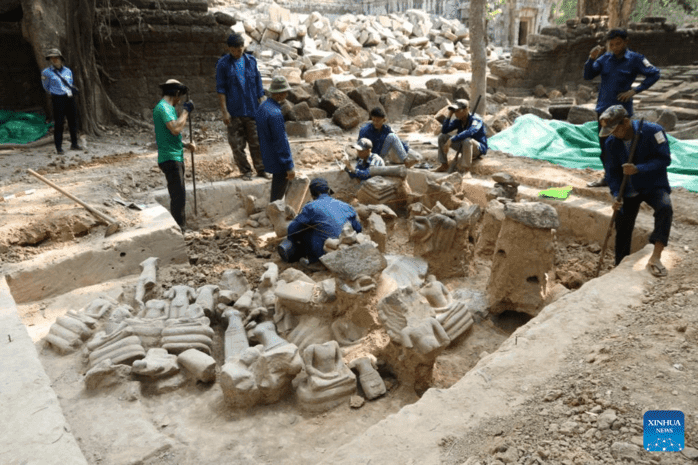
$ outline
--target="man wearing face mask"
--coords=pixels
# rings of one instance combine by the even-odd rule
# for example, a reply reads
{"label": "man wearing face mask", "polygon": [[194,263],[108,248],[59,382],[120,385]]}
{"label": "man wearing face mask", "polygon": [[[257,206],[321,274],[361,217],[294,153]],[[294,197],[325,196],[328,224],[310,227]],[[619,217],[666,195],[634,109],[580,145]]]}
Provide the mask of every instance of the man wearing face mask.
{"label": "man wearing face mask", "polygon": [[254,116],[264,95],[261,77],[257,67],[256,59],[251,55],[244,52],[244,39],[240,34],[234,33],[228,37],[227,42],[229,52],[219,59],[216,68],[216,88],[223,120],[228,129],[228,139],[233,155],[233,161],[240,171],[244,180],[252,180],[252,169],[245,153],[245,146],[248,146],[255,170],[258,177],[266,178]]}
{"label": "man wearing face mask", "polygon": [[[660,79],[660,70],[652,65],[644,56],[628,49],[628,33],[622,29],[612,29],[607,36],[607,47],[599,45],[591,50],[589,57],[584,66],[584,80],[591,80],[601,74],[597,104],[595,109],[599,117],[608,108],[615,105],[622,105],[630,118],[633,114],[633,96],[655,84]],[[600,136],[601,158],[605,170],[606,159],[605,142],[607,138]],[[602,176],[602,179],[588,183],[588,187],[600,187],[608,185]],[[646,76],[641,84],[632,89],[632,85],[638,75]],[[606,49],[610,50],[603,54]]]}
{"label": "man wearing face mask", "polygon": [[50,49],[46,54],[46,60],[52,64],[43,70],[41,78],[44,89],[51,94],[51,98],[55,124],[54,133],[54,141],[57,153],[60,155],[64,154],[62,144],[65,118],[67,117],[71,140],[71,150],[83,150],[78,144],[77,125],[77,109],[72,71],[64,63],[64,59],[59,49]]}

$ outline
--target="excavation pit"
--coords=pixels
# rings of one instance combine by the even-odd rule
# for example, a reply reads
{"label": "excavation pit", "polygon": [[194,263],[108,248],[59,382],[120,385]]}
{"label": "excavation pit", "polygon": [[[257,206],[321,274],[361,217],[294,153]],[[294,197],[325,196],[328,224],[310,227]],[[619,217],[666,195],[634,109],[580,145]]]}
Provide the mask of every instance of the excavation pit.
{"label": "excavation pit", "polygon": [[[82,348],[68,355],[55,354],[51,347],[41,346],[40,357],[72,430],[89,462],[128,463],[158,458],[212,464],[221,458],[264,463],[289,463],[289,457],[319,464],[328,452],[343,445],[389,415],[414,402],[429,388],[449,388],[482,359],[493,353],[525,319],[508,309],[493,318],[477,300],[483,302],[489,273],[488,262],[474,254],[460,277],[450,269],[436,271],[452,275],[439,280],[448,287],[454,299],[473,303],[473,324],[426,364],[414,363],[408,371],[399,361],[411,359],[403,346],[389,342],[393,337],[381,328],[380,312],[344,311],[343,343],[367,337],[366,330],[371,328],[375,337],[357,345],[343,345],[344,356],[355,360],[360,355],[377,355],[376,369],[386,385],[387,393],[364,404],[359,410],[350,409],[348,397],[337,407],[319,413],[313,408],[301,408],[291,393],[285,392],[275,404],[230,407],[219,383],[197,381],[180,373],[167,378],[168,382],[149,382],[141,375],[113,374],[114,385],[87,392],[84,386],[85,362]],[[280,275],[292,273],[276,258],[274,232],[244,226],[249,216],[243,200],[252,194],[263,205],[269,188],[262,180],[253,182],[225,181],[198,188],[198,213],[211,223],[186,239],[189,265],[180,258],[160,265],[156,286],[149,290],[151,299],[160,299],[174,284],[198,288],[207,284],[220,284],[226,251],[255,257],[241,266],[254,290],[266,271],[262,264],[275,261]],[[140,272],[132,262],[121,267],[106,266],[107,274],[96,274],[90,261],[81,262],[76,254],[71,261],[56,260],[46,276],[60,276],[72,273],[63,288],[74,292],[46,289],[29,265],[8,274],[10,291],[22,302],[18,310],[35,341],[46,335],[52,321],[70,311],[80,311],[100,295],[133,304]],[[386,255],[412,258],[407,205],[395,207],[400,214],[387,234]],[[225,366],[225,332],[230,326],[221,313],[208,315],[212,330],[210,352],[219,368]],[[142,239],[132,238],[134,246],[127,249],[100,244],[91,254],[111,252],[110,260],[145,260],[154,247],[142,247]],[[560,220],[559,233],[580,229],[565,219],[597,216],[600,224],[606,219],[600,212],[576,210],[575,203],[557,204]],[[371,299],[337,290],[338,298],[377,304],[401,286],[378,278]],[[461,183],[464,198],[484,208],[492,182],[467,179]],[[588,237],[558,237],[558,248],[569,261],[575,250],[600,239],[592,235],[595,228],[583,228]],[[341,198],[349,201],[358,186],[342,178],[345,173],[326,171],[315,173],[326,178]],[[411,196],[419,196],[440,176],[417,172],[407,178]],[[332,273],[307,273],[317,284],[332,278]],[[165,212],[158,222],[167,231],[177,228]],[[292,312],[294,317],[313,327],[312,316]],[[173,234],[154,242],[168,244],[179,243]],[[464,242],[474,249],[478,242],[476,232]],[[292,326],[280,335],[287,338],[296,328]],[[355,393],[367,393],[355,380]],[[124,239],[118,234],[109,239],[118,243]],[[132,258],[132,248],[145,255]],[[217,248],[217,254],[206,254],[205,249]],[[352,373],[359,380],[360,370],[355,366]],[[98,329],[110,323],[106,320],[98,323]],[[388,267],[397,259],[389,257]]]}

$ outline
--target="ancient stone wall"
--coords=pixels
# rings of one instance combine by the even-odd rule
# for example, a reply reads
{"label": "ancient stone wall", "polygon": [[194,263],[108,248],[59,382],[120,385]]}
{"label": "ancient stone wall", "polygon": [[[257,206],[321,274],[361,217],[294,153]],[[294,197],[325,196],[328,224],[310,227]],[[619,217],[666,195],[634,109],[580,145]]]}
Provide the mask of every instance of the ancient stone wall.
{"label": "ancient stone wall", "polygon": [[21,30],[18,23],[0,23],[0,41],[3,45],[3,52],[0,56],[0,68],[2,72],[0,78],[0,109],[9,110],[24,110],[44,108],[46,102],[45,93],[41,84],[40,71],[34,58],[31,44],[22,37]]}
{"label": "ancient stone wall", "polygon": [[170,78],[179,80],[189,87],[191,96],[198,108],[217,109],[217,97],[215,87],[215,68],[218,58],[226,52],[225,40],[230,31],[229,27],[233,21],[231,17],[219,13],[213,14],[184,10],[100,10],[106,28],[101,28],[99,35],[95,37],[98,53],[98,63],[105,72],[106,90],[117,106],[127,112],[141,114],[150,119],[149,113],[161,97],[158,85]]}
{"label": "ancient stone wall", "polygon": [[[529,45],[513,47],[510,62],[502,60],[490,64],[491,77],[488,84],[495,89],[518,88],[532,88],[539,84],[546,86],[560,86],[564,84],[575,84],[584,82],[583,75],[583,67],[591,49],[603,41],[606,29],[591,22],[587,24],[579,24],[574,27],[551,27],[543,28],[541,33],[530,36]],[[687,65],[698,62],[698,29],[675,30],[675,26],[665,24],[660,27],[644,27],[640,24],[632,26],[629,32],[629,48],[646,56],[653,65],[660,67],[670,65]]]}

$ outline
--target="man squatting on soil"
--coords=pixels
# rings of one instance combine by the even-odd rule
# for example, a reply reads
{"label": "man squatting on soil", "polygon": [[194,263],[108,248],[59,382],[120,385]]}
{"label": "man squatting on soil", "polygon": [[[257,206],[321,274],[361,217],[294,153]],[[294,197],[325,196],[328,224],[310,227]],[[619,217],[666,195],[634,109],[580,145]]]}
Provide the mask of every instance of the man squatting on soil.
{"label": "man squatting on soil", "polygon": [[[441,134],[438,139],[438,161],[442,164],[434,171],[439,172],[445,172],[449,169],[448,152],[452,148],[457,151],[462,150],[462,160],[458,163],[465,168],[469,169],[473,161],[485,155],[488,149],[486,131],[486,127],[480,116],[474,113],[470,115],[469,102],[464,99],[459,99],[453,104],[448,107],[450,113],[442,124]],[[456,134],[452,136],[448,135],[455,130]]]}
{"label": "man squatting on soil", "polygon": [[300,260],[305,265],[316,263],[324,253],[324,246],[326,239],[339,237],[345,223],[349,222],[357,233],[362,231],[362,226],[353,207],[346,203],[331,197],[332,191],[324,178],[315,178],[310,182],[309,189],[313,200],[305,205],[300,213],[288,226],[288,239],[293,243],[295,252],[289,256],[289,262]]}
{"label": "man squatting on soil", "polygon": [[78,137],[77,133],[78,117],[75,95],[76,89],[73,84],[73,73],[65,64],[64,58],[59,49],[51,49],[47,51],[45,58],[52,64],[41,72],[42,84],[46,92],[50,92],[55,125],[54,132],[54,141],[57,154],[63,155],[62,145],[64,126],[64,121],[67,117],[71,140],[71,150],[83,150],[78,144]]}
{"label": "man squatting on soil", "polygon": [[[194,110],[194,104],[190,101],[183,103],[183,113],[178,117],[174,107],[179,104],[184,95],[188,93],[188,88],[176,80],[171,79],[160,85],[163,97],[153,110],[154,125],[158,152],[158,165],[166,177],[168,190],[170,197],[170,212],[184,234],[186,224],[185,213],[186,192],[185,187],[185,170],[182,139],[181,133],[185,126],[189,115]],[[188,150],[196,151],[196,144],[192,141],[185,146]]]}
{"label": "man squatting on soil", "polygon": [[[628,33],[622,29],[612,29],[607,36],[607,48],[610,50],[602,55],[606,47],[600,45],[593,48],[584,66],[584,80],[591,80],[601,74],[597,104],[595,109],[599,117],[609,107],[621,104],[625,109],[630,118],[633,114],[633,96],[649,88],[660,79],[660,70],[652,65],[643,55],[627,49],[628,41]],[[606,166],[605,147],[606,137],[600,136],[601,160],[605,170]],[[599,180],[588,183],[588,187],[600,187],[608,185],[603,177]],[[638,75],[646,76],[642,83],[633,89],[631,87]]]}
{"label": "man squatting on soil", "polygon": [[265,101],[258,109],[255,116],[261,151],[264,166],[267,172],[272,174],[270,202],[282,199],[285,194],[289,181],[295,177],[294,164],[285,128],[285,121],[281,111],[281,107],[291,89],[285,77],[279,76],[273,78],[268,91],[271,97]]}
{"label": "man squatting on soil", "polygon": [[248,145],[253,164],[258,177],[266,178],[255,120],[255,114],[264,96],[264,91],[256,60],[252,55],[244,52],[244,39],[239,33],[233,33],[226,40],[230,52],[219,59],[216,66],[216,89],[218,94],[220,107],[228,133],[228,141],[232,151],[234,163],[240,171],[244,180],[252,180],[252,170],[245,154],[245,145]]}
{"label": "man squatting on soil", "polygon": [[653,276],[666,276],[667,271],[661,262],[661,254],[668,242],[673,214],[670,196],[671,191],[667,176],[667,168],[671,162],[670,148],[663,128],[658,124],[645,122],[639,134],[639,138],[632,164],[627,162],[632,139],[639,128],[639,122],[630,120],[628,113],[622,105],[616,105],[608,108],[600,117],[601,130],[598,136],[607,137],[605,148],[607,159],[605,176],[612,195],[617,198],[624,175],[629,177],[622,199],[613,202],[613,209],[617,211],[616,222],[615,264],[618,265],[630,252],[633,229],[640,206],[643,201],[654,209],[654,229],[648,240],[654,245],[654,249],[646,267]]}
{"label": "man squatting on soil", "polygon": [[379,107],[375,107],[369,113],[371,121],[367,123],[360,129],[359,133],[358,140],[367,139],[371,141],[372,145],[372,152],[378,155],[384,160],[394,164],[404,164],[407,168],[411,167],[422,159],[421,154],[409,148],[408,144],[401,141],[397,134],[395,134],[390,126],[385,124],[387,119],[384,110]]}

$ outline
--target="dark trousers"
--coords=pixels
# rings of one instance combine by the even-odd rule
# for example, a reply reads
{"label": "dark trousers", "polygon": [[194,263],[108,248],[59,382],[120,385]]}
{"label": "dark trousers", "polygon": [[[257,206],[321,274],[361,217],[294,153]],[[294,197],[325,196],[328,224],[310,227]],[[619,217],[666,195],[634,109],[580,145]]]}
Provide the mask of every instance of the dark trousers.
{"label": "dark trousers", "polygon": [[623,199],[623,205],[616,217],[615,224],[616,230],[615,253],[615,262],[617,266],[624,257],[630,254],[632,234],[641,203],[644,201],[654,209],[654,229],[649,239],[649,243],[659,242],[667,246],[669,237],[673,215],[670,194],[663,189],[656,189],[651,191],[642,193],[634,197],[627,197]]}
{"label": "dark trousers", "polygon": [[56,150],[62,150],[62,144],[65,118],[67,117],[72,146],[78,145],[77,130],[77,108],[75,98],[64,95],[57,95],[51,94],[55,125],[54,132],[54,139]]}
{"label": "dark trousers", "polygon": [[287,178],[287,172],[282,172],[280,173],[274,173],[272,177],[271,190],[270,202],[277,200],[283,199],[289,182]]}
{"label": "dark trousers", "polygon": [[[606,168],[605,143],[608,138],[608,136],[604,137],[599,137],[599,141],[601,150],[600,159],[604,168],[604,172]],[[600,117],[602,113],[597,113],[597,121]],[[600,123],[599,126],[599,133],[601,129]]]}
{"label": "dark trousers", "polygon": [[249,147],[250,154],[256,173],[261,174],[265,172],[262,158],[255,119],[252,117],[231,117],[231,123],[228,129],[228,141],[233,154],[233,159],[236,165],[242,174],[251,173],[252,170],[245,153],[245,145]]}
{"label": "dark trousers", "polygon": [[170,197],[170,212],[176,222],[180,227],[183,232],[186,224],[185,217],[185,204],[186,200],[185,179],[185,170],[184,163],[171,160],[159,164],[160,169],[165,175],[167,182],[167,186]]}

